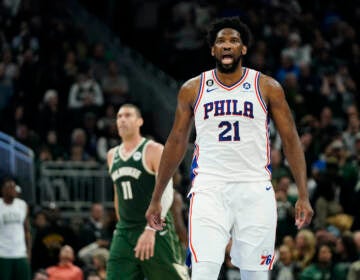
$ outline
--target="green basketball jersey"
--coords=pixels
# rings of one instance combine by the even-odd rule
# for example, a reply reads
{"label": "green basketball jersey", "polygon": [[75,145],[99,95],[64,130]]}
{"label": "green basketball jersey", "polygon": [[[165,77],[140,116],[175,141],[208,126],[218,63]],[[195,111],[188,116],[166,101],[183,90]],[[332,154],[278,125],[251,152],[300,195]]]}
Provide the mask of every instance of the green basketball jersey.
{"label": "green basketball jersey", "polygon": [[117,226],[119,228],[129,228],[144,227],[146,224],[145,213],[150,202],[155,183],[155,173],[145,167],[145,161],[144,150],[149,141],[144,138],[141,142],[126,159],[120,152],[121,145],[115,148],[112,166],[110,168],[109,172],[116,187],[116,191],[118,196],[118,205],[120,220]]}

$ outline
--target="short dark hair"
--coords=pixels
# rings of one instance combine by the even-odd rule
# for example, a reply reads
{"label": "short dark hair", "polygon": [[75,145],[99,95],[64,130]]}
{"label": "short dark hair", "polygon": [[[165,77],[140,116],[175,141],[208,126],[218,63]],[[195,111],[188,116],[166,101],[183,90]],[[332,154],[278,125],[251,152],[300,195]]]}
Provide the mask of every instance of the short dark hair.
{"label": "short dark hair", "polygon": [[4,187],[7,182],[9,182],[14,181],[15,183],[15,180],[12,176],[6,175],[2,178],[1,179],[1,184],[0,182],[1,187]]}
{"label": "short dark hair", "polygon": [[239,17],[224,17],[226,18],[221,18],[217,19],[212,23],[211,24],[208,30],[207,36],[207,40],[210,47],[214,45],[217,35],[217,33],[221,30],[225,28],[231,28],[236,30],[240,33],[241,39],[245,46],[250,47],[252,39],[252,35],[250,30],[248,26],[244,23],[241,21]]}
{"label": "short dark hair", "polygon": [[125,107],[126,108],[131,108],[135,110],[137,117],[142,118],[142,114],[140,109],[137,105],[130,103],[126,103],[122,105],[121,104],[120,109]]}

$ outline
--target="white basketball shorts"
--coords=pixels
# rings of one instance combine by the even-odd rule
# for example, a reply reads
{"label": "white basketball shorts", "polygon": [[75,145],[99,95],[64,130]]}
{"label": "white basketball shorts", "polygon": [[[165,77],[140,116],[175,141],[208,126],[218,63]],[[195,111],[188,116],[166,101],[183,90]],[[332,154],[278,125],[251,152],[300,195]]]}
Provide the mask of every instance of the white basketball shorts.
{"label": "white basketball shorts", "polygon": [[276,201],[273,188],[270,181],[263,182],[252,182],[230,183],[201,191],[201,188],[194,192],[190,192],[189,227],[189,246],[192,262],[206,261],[220,264],[224,263],[225,249],[231,237],[232,239],[232,245],[230,254],[233,264],[241,269],[256,271],[268,270],[272,268],[275,251],[275,240],[277,217]]}

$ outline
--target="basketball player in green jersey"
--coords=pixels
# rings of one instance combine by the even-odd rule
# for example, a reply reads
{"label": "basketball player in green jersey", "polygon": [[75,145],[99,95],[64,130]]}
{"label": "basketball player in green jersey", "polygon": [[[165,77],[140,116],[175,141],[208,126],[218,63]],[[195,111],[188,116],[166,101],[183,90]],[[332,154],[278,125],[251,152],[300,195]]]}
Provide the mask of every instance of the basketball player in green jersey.
{"label": "basketball player in green jersey", "polygon": [[124,104],[119,109],[116,120],[119,135],[122,140],[122,144],[109,150],[107,157],[110,175],[114,183],[114,204],[118,221],[111,245],[109,258],[107,266],[107,280],[143,280],[180,279],[189,279],[187,268],[184,264],[184,251],[176,234],[172,217],[168,211],[173,201],[173,189],[172,184],[168,185],[162,204],[164,210],[161,215],[167,220],[164,230],[157,232],[146,224],[145,213],[150,201],[155,183],[155,179],[163,149],[162,145],[141,136],[140,131],[143,121],[140,111],[137,107],[131,104]]}

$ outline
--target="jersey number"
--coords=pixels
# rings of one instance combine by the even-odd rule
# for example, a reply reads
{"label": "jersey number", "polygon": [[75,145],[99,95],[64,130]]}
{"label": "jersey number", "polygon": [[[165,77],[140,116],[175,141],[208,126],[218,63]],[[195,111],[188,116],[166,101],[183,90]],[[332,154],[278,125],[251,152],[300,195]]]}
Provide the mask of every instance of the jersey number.
{"label": "jersey number", "polygon": [[[221,121],[218,127],[224,129],[220,132],[219,137],[219,141],[240,141],[239,128],[239,122],[237,121],[233,123],[232,123],[228,121]],[[231,132],[232,128],[233,128],[233,132]]]}
{"label": "jersey number", "polygon": [[123,199],[126,200],[133,199],[133,194],[130,181],[123,181],[125,182],[121,182],[123,193]]}

